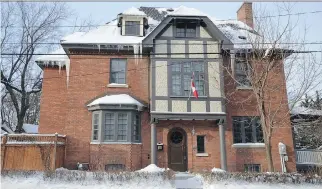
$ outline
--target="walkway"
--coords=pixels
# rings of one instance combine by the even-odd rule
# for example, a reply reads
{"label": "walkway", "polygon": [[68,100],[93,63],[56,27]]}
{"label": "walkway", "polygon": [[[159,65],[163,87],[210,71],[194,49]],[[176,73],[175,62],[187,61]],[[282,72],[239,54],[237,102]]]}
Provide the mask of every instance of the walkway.
{"label": "walkway", "polygon": [[174,182],[173,185],[174,185],[176,189],[201,189],[203,188],[203,184],[201,179],[196,177],[196,176],[190,173],[184,172],[179,172],[175,174],[175,178],[173,182]]}

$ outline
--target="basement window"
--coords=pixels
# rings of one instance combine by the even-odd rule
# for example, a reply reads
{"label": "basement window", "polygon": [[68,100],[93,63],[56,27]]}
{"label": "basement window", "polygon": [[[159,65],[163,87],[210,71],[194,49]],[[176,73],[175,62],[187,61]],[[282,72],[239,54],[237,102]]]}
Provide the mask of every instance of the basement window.
{"label": "basement window", "polygon": [[125,169],[125,165],[123,164],[106,164],[105,167],[105,171],[124,171]]}
{"label": "basement window", "polygon": [[255,172],[259,173],[260,171],[260,164],[245,164],[244,167],[245,172]]}

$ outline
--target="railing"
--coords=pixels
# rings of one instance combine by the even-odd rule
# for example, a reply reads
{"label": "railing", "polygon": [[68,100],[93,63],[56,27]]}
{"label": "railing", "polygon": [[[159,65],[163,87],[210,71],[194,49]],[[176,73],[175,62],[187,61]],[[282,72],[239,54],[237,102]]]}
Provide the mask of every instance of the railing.
{"label": "railing", "polygon": [[296,150],[296,163],[298,164],[315,165],[322,165],[322,151],[318,150]]}

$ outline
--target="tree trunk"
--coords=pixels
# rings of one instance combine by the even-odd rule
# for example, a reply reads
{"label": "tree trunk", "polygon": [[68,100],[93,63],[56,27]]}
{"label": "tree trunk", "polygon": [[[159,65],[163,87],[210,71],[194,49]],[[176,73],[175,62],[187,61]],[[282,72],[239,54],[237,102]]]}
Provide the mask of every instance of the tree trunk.
{"label": "tree trunk", "polygon": [[24,116],[18,115],[17,116],[17,120],[18,120],[15,132],[18,133],[22,133],[24,131],[23,128]]}
{"label": "tree trunk", "polygon": [[271,147],[271,141],[270,137],[266,140],[265,145],[266,157],[268,165],[268,171],[270,172],[274,172],[274,168],[273,163]]}

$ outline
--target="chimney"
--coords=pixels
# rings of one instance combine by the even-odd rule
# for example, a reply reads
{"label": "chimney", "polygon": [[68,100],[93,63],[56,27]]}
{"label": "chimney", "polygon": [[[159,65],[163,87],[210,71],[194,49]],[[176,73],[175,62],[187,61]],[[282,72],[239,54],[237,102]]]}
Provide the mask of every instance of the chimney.
{"label": "chimney", "polygon": [[249,26],[249,27],[254,28],[253,19],[253,13],[252,6],[252,2],[244,2],[237,12],[237,20],[242,22]]}

